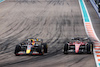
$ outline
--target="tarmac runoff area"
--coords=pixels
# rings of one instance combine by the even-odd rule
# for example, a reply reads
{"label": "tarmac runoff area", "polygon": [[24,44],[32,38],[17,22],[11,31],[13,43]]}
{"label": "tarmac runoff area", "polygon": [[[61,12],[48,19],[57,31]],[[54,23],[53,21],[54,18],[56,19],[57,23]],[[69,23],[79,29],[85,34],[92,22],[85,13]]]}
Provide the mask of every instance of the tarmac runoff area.
{"label": "tarmac runoff area", "polygon": [[[93,54],[77,54],[73,53],[66,55],[63,54],[62,51],[63,46],[67,39],[67,38],[69,39],[72,37],[86,37],[87,35],[85,31],[84,25],[82,17],[81,11],[78,0],[30,0],[7,0],[1,3],[0,4],[0,67],[32,67],[30,66],[39,67],[96,67],[95,60],[93,56]],[[29,38],[32,37],[43,38],[45,43],[46,42],[47,42],[49,46],[48,46],[49,48],[48,53],[42,56],[17,56],[17,58],[14,54],[14,50],[15,46],[16,45],[25,39]],[[89,2],[88,4],[90,4]],[[92,7],[91,5],[90,7]]]}

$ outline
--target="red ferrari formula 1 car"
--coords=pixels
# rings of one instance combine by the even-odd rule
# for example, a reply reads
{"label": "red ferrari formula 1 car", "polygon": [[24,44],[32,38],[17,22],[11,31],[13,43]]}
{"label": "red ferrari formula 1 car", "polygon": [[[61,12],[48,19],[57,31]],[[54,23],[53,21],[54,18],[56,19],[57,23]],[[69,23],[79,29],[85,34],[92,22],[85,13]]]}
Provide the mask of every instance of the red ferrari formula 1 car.
{"label": "red ferrari formula 1 car", "polygon": [[70,42],[67,42],[64,46],[64,54],[69,54],[67,53],[72,51],[76,53],[83,52],[88,53],[86,54],[91,54],[93,51],[93,42],[91,42],[89,38],[83,38],[75,37],[77,38],[72,38]]}
{"label": "red ferrari formula 1 car", "polygon": [[15,52],[14,52],[16,56],[23,55],[44,55],[42,54],[47,53],[47,48],[48,50],[47,43],[43,43],[43,40],[41,39],[34,38],[30,38],[24,41],[18,45],[16,45],[15,50]]}

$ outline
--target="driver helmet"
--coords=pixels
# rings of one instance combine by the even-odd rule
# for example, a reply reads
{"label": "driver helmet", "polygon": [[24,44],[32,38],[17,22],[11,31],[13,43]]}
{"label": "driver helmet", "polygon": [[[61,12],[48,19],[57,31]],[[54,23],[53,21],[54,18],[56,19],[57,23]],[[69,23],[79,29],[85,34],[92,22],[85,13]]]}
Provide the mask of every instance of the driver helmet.
{"label": "driver helmet", "polygon": [[31,39],[31,40],[32,45],[36,44],[35,43],[34,39]]}

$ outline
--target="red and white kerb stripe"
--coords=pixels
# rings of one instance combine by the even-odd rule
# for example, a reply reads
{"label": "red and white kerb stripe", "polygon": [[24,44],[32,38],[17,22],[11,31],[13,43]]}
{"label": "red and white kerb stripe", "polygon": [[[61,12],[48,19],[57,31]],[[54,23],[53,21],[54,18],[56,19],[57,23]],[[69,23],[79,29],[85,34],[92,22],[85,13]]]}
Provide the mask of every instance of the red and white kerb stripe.
{"label": "red and white kerb stripe", "polygon": [[93,50],[96,63],[97,67],[100,67],[100,41],[97,36],[94,30],[90,17],[85,4],[84,0],[79,0],[79,2],[82,14],[84,24],[86,32],[89,38],[90,37],[94,43],[94,49]]}

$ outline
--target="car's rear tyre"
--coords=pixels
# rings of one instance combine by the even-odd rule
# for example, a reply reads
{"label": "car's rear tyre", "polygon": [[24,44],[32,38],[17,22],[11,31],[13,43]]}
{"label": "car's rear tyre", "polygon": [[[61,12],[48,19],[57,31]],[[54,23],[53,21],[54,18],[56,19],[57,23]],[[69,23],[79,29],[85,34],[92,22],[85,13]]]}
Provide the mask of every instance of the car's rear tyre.
{"label": "car's rear tyre", "polygon": [[91,45],[91,51],[93,54],[93,47],[94,47],[92,43]]}
{"label": "car's rear tyre", "polygon": [[48,49],[48,47],[47,43],[42,43],[44,51],[44,53],[47,53]]}
{"label": "car's rear tyre", "polygon": [[90,44],[87,44],[87,54],[91,54],[91,49]]}
{"label": "car's rear tyre", "polygon": [[43,55],[44,53],[42,46],[43,45],[39,45],[37,49],[37,53],[38,52]]}
{"label": "car's rear tyre", "polygon": [[68,54],[68,44],[65,44],[64,47],[64,54]]}
{"label": "car's rear tyre", "polygon": [[21,46],[20,45],[16,45],[15,50],[15,52],[14,52],[16,56],[20,56],[18,54],[19,51],[21,51]]}
{"label": "car's rear tyre", "polygon": [[90,46],[90,50],[92,54],[93,52],[93,42],[89,42]]}
{"label": "car's rear tyre", "polygon": [[88,43],[90,46],[90,52],[93,53],[93,42],[88,42]]}

